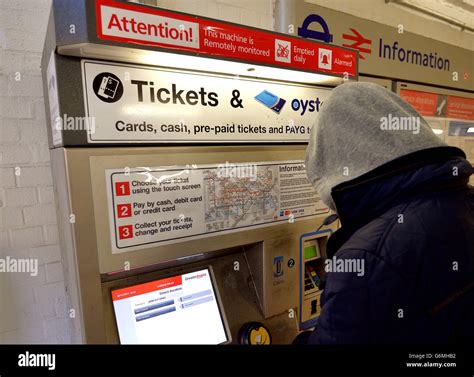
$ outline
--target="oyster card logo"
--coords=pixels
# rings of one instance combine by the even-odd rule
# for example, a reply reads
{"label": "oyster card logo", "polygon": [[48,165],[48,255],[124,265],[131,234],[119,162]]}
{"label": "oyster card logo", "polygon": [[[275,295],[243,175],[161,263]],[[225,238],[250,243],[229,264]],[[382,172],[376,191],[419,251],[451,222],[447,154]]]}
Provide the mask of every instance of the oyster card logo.
{"label": "oyster card logo", "polygon": [[286,100],[277,96],[270,92],[266,90],[264,90],[255,97],[255,101],[256,100],[275,112],[275,113],[279,114],[281,111],[286,102]]}
{"label": "oyster card logo", "polygon": [[[111,39],[135,41],[145,41],[149,43],[163,45],[178,46],[199,49],[199,27],[198,23],[181,20],[177,18],[171,18],[155,14],[139,12],[101,4],[97,3],[97,8],[100,13],[100,17],[98,17],[98,28],[99,36],[107,36]],[[127,7],[126,3],[120,6]]]}

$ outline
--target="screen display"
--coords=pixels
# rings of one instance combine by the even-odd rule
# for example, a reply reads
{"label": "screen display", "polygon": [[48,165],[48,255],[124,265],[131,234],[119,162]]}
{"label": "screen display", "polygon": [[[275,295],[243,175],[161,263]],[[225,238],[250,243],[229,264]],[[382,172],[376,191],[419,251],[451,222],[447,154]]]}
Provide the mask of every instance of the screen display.
{"label": "screen display", "polygon": [[318,243],[316,239],[305,240],[303,245],[304,249],[304,256],[305,260],[315,258],[320,258],[321,256]]}
{"label": "screen display", "polygon": [[228,341],[223,319],[214,288],[210,268],[201,270],[111,291],[120,340],[121,344],[220,344]]}

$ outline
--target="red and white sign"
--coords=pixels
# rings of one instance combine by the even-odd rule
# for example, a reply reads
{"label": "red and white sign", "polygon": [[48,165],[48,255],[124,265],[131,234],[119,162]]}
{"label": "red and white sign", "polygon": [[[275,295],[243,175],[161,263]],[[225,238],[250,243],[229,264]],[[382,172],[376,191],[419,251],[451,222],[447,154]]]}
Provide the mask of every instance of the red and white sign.
{"label": "red and white sign", "polygon": [[448,96],[435,93],[418,91],[405,89],[400,89],[400,96],[413,107],[423,116],[438,117],[442,117],[467,120],[474,120],[474,99],[470,98],[455,96]]}
{"label": "red and white sign", "polygon": [[470,120],[474,120],[474,99],[470,98],[452,96],[448,96],[446,115],[449,118],[461,119]]}
{"label": "red and white sign", "polygon": [[289,67],[314,72],[353,77],[357,75],[357,52],[339,47],[327,45],[317,42],[227,23],[156,9],[147,8],[131,4],[119,3],[112,0],[96,0],[97,32],[99,39],[188,51],[207,56],[221,57],[248,62],[261,63],[267,65]]}
{"label": "red and white sign", "polygon": [[424,116],[435,116],[438,94],[434,93],[424,92],[405,89],[400,89],[400,96],[408,103],[419,113]]}
{"label": "red and white sign", "polygon": [[[285,162],[267,162],[236,164],[222,164],[164,167],[148,167],[129,170],[119,169],[107,169],[106,173],[110,237],[112,254],[127,252],[208,237],[218,234],[223,234],[276,225],[289,221],[289,214],[295,222],[328,213],[328,209],[321,201],[313,187],[308,183],[303,161],[287,161]],[[131,191],[129,196],[120,195],[125,180],[130,183]],[[242,203],[246,203],[244,217],[242,213]]]}
{"label": "red and white sign", "polygon": [[182,276],[180,275],[171,278],[167,278],[146,283],[125,288],[112,291],[112,297],[113,301],[121,300],[124,299],[144,294],[171,287],[182,285]]}

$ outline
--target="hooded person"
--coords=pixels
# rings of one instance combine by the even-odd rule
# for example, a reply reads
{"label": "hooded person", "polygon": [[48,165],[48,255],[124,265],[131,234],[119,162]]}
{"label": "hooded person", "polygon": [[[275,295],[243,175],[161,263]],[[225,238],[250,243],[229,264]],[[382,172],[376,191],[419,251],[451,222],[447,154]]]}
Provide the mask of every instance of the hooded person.
{"label": "hooded person", "polygon": [[448,146],[434,134],[427,123],[414,109],[395,94],[378,85],[370,83],[346,83],[334,89],[324,104],[312,131],[306,154],[307,177],[319,194],[323,202],[339,214],[341,226],[329,239],[327,246],[326,281],[321,300],[321,312],[316,329],[309,337],[309,344],[367,343],[417,343],[461,341],[474,335],[474,189],[467,183],[474,170],[461,149]]}

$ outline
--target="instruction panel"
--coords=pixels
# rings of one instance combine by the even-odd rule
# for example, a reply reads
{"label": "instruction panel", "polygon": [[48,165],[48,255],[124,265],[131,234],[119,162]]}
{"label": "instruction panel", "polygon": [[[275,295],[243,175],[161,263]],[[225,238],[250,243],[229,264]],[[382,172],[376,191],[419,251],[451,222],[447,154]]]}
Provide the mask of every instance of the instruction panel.
{"label": "instruction panel", "polygon": [[172,167],[139,168],[127,170],[121,169],[106,169],[107,190],[111,243],[113,254],[211,236],[219,233],[240,231],[254,227],[274,225],[329,212],[329,210],[320,200],[312,185],[307,181],[304,163],[300,161],[273,162],[203,165]]}

